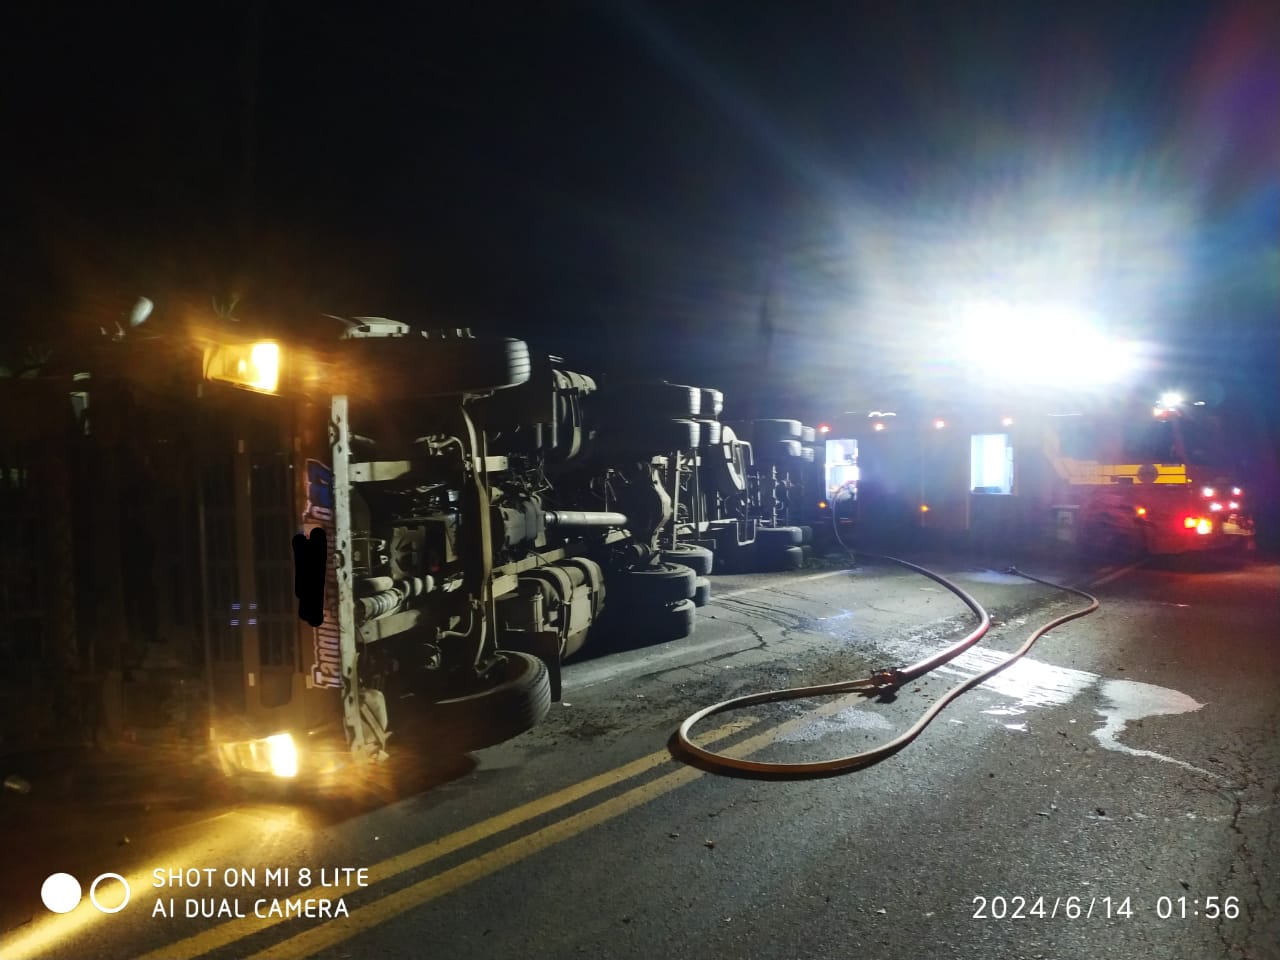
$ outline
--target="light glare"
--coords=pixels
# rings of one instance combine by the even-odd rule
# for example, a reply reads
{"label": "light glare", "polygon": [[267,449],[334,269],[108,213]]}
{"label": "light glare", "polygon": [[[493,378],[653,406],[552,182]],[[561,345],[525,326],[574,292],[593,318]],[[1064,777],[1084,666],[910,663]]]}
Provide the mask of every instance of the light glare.
{"label": "light glare", "polygon": [[298,771],[298,755],[292,736],[286,732],[266,738],[270,768],[272,775],[283,778],[290,778],[296,776]]}
{"label": "light glare", "polygon": [[1044,387],[1118,384],[1135,369],[1135,359],[1129,345],[1105,337],[1091,317],[1081,310],[1062,304],[1015,304],[996,301],[974,301],[960,309],[960,344],[971,366],[983,376],[1009,382],[1022,382]]}

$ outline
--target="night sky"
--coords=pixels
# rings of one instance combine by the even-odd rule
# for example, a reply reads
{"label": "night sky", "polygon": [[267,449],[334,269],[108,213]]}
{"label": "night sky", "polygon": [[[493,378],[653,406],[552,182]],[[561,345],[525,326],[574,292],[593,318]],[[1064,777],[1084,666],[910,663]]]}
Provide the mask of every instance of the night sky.
{"label": "night sky", "polygon": [[73,346],[145,293],[156,301],[155,325],[236,296],[242,318],[328,334],[322,314],[386,315],[429,326],[464,326],[521,337],[589,372],[628,369],[715,386],[802,405],[944,384],[955,363],[945,339],[953,305],[967,296],[1040,296],[1084,303],[1110,334],[1144,343],[1159,377],[1201,376],[1274,408],[1280,321],[1280,27],[1273,4],[847,4],[605,1],[589,4],[168,5],[167,9],[13,5],[3,15],[8,210],[0,275],[9,304],[4,357],[37,342]]}

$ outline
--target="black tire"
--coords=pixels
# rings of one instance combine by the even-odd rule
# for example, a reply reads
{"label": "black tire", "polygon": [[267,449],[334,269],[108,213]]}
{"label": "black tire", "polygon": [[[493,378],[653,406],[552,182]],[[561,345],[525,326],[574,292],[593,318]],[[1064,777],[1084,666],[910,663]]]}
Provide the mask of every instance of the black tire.
{"label": "black tire", "polygon": [[756,550],[768,553],[777,552],[792,546],[799,546],[803,541],[803,533],[800,527],[794,526],[781,526],[773,527],[757,526],[755,537]]}
{"label": "black tire", "polygon": [[802,445],[800,449],[800,458],[806,462],[813,463],[816,459],[816,450],[812,447]]}
{"label": "black tire", "polygon": [[551,702],[550,680],[546,665],[539,658],[523,652],[501,651],[502,663],[496,668],[497,680],[493,685],[469,695],[438,701],[432,705],[429,717],[432,740],[444,749],[465,752],[499,744],[529,730],[547,716]]}
{"label": "black tire", "polygon": [[602,452],[653,455],[692,450],[698,446],[701,428],[697,421],[685,419],[655,419],[629,423],[621,420],[611,422],[605,425],[595,439],[594,448]]}
{"label": "black tire", "polygon": [[618,572],[612,575],[606,585],[606,604],[610,607],[624,606],[629,608],[666,605],[691,598],[696,590],[696,574],[690,567],[674,563],[664,562],[655,566]]}
{"label": "black tire", "polygon": [[777,568],[783,570],[793,570],[802,568],[805,561],[804,546],[793,546],[785,548],[777,557]]}
{"label": "black tire", "polygon": [[808,545],[814,543],[814,531],[812,526],[806,525],[799,525],[798,528],[801,533],[800,545]]}
{"label": "black tire", "polygon": [[752,441],[763,446],[775,441],[800,441],[802,434],[802,426],[800,421],[787,419],[762,419],[753,421]]}
{"label": "black tire", "polygon": [[802,425],[800,439],[802,443],[811,444],[815,442],[816,438],[816,431],[814,427]]}
{"label": "black tire", "polygon": [[701,396],[700,415],[705,418],[718,418],[723,411],[724,397],[723,393],[719,390],[711,388],[701,388]]}
{"label": "black tire", "polygon": [[698,577],[707,577],[712,573],[714,558],[713,552],[707,548],[688,543],[677,543],[674,547],[662,551],[660,559],[665,563],[676,564],[686,566],[693,570]]}
{"label": "black tire", "polygon": [[650,605],[638,609],[625,611],[625,615],[621,615],[614,609],[605,624],[609,639],[604,643],[615,649],[632,649],[686,638],[694,632],[696,621],[696,607],[693,597],[668,604]]}
{"label": "black tire", "polygon": [[636,411],[644,411],[646,415],[682,419],[699,417],[701,410],[702,391],[698,388],[664,382],[609,382],[600,385],[591,400],[591,405],[605,416],[633,417]]}
{"label": "black tire", "polygon": [[711,597],[711,580],[706,577],[699,577],[696,581],[695,592],[693,602],[695,606],[701,608],[708,604]]}
{"label": "black tire", "polygon": [[652,616],[643,618],[639,626],[648,641],[654,643],[669,642],[686,638],[694,633],[696,625],[696,605],[691,597],[666,606],[655,611]]}
{"label": "black tire", "polygon": [[802,544],[801,548],[803,559],[806,562],[814,557],[815,550],[813,544]]}
{"label": "black tire", "polygon": [[753,449],[757,462],[769,464],[785,464],[801,457],[803,448],[798,440],[779,440],[777,441],[759,442],[754,445]]}
{"label": "black tire", "polygon": [[337,378],[343,390],[352,395],[383,400],[400,400],[421,397],[482,393],[518,386],[528,381],[533,367],[528,346],[524,341],[510,338],[411,335],[391,338],[359,338],[341,342],[337,352],[341,359],[341,372]]}
{"label": "black tire", "polygon": [[699,419],[695,421],[700,427],[699,447],[709,447],[718,445],[721,441],[722,433],[722,426],[719,421],[707,419]]}

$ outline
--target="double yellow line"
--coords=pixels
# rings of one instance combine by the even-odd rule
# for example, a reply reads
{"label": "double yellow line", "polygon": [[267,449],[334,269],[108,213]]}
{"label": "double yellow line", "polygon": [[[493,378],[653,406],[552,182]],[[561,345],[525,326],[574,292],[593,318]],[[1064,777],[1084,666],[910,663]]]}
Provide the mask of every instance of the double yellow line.
{"label": "double yellow line", "polygon": [[[347,917],[327,921],[252,954],[247,960],[300,960],[356,936],[413,909],[500,870],[670,792],[704,775],[700,769],[682,765],[677,769],[511,841],[435,875],[352,910]],[[368,876],[380,883],[672,761],[670,753],[664,749],[510,810],[369,867]],[[286,921],[282,918],[260,919],[255,917],[226,923],[140,956],[137,960],[187,960],[221,948]],[[756,735],[724,751],[730,756],[746,756],[759,750],[786,733],[821,716],[837,713],[861,697],[854,693]],[[709,732],[704,742],[708,746],[747,730],[759,721],[744,717]],[[349,885],[328,891],[333,899],[357,889]]]}

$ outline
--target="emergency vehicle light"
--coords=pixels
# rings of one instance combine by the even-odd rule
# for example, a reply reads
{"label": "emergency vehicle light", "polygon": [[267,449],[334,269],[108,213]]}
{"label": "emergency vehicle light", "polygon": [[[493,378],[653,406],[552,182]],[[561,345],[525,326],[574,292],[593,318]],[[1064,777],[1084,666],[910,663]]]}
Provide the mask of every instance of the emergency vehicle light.
{"label": "emergency vehicle light", "polygon": [[279,383],[281,353],[279,344],[267,340],[253,343],[216,345],[206,348],[204,358],[204,374],[207,379],[225,382],[244,388],[267,393],[276,393]]}

